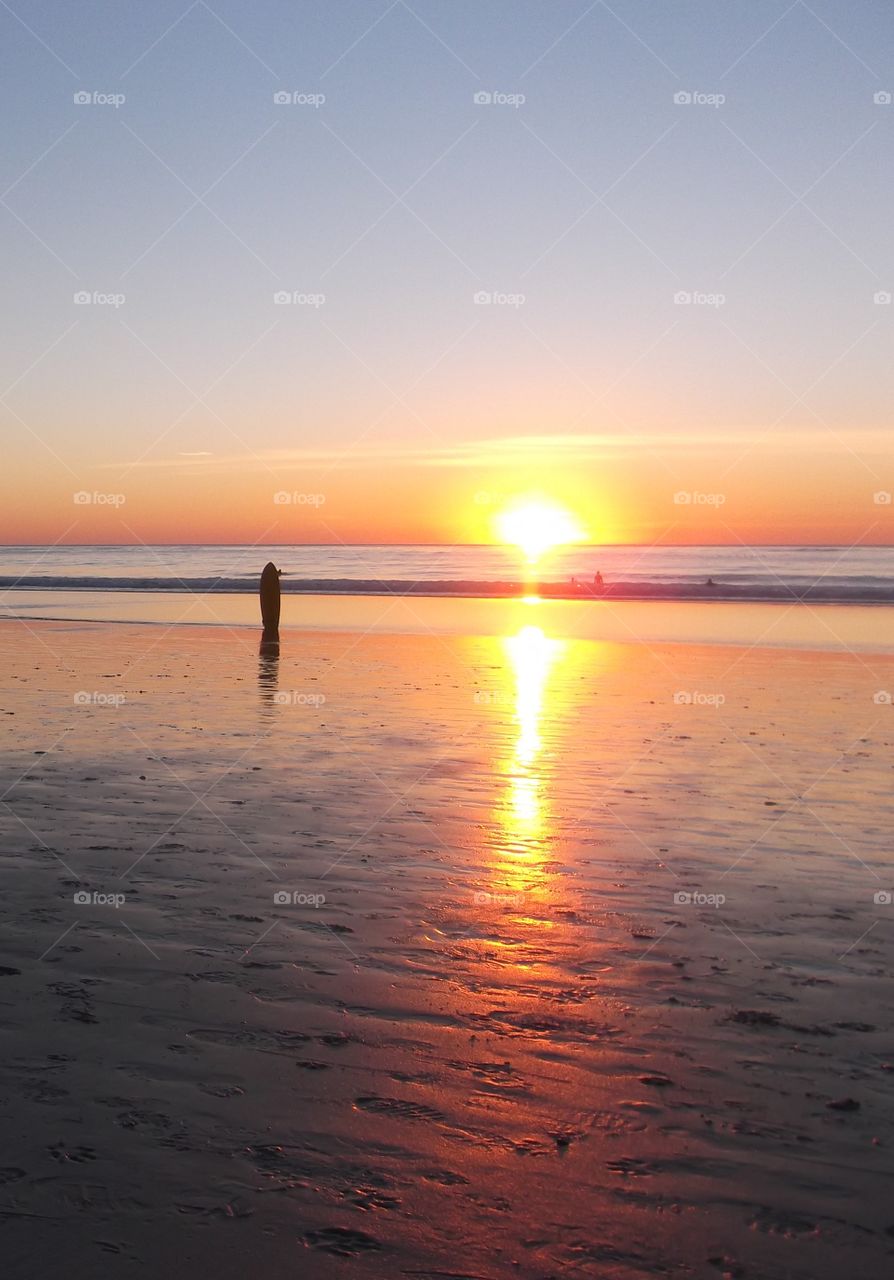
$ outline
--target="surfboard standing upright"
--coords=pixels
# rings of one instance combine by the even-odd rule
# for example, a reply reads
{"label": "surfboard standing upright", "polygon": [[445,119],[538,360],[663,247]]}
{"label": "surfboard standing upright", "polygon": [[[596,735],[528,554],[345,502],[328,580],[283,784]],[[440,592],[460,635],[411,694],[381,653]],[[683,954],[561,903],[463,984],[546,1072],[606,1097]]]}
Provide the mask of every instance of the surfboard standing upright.
{"label": "surfboard standing upright", "polygon": [[281,600],[280,583],[280,572],[272,562],[268,562],[263,570],[260,581],[260,600],[263,629],[261,646],[279,646],[279,627]]}

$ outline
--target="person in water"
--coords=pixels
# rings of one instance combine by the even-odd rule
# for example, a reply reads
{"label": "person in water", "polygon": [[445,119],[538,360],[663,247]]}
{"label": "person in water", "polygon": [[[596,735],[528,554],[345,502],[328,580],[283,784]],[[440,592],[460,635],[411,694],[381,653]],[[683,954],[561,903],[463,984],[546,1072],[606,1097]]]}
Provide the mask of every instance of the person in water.
{"label": "person in water", "polygon": [[595,589],[600,591],[604,589],[604,581],[603,576],[600,571],[597,571],[594,577],[593,584]]}

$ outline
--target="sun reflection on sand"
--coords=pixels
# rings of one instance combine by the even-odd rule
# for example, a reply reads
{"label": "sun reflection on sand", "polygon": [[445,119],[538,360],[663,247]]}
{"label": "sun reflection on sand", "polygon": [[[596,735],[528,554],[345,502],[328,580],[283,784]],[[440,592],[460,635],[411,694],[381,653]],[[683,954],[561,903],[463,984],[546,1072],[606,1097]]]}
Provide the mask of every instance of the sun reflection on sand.
{"label": "sun reflection on sand", "polygon": [[540,759],[543,746],[541,723],[550,675],[554,665],[564,654],[566,642],[547,637],[539,626],[526,625],[516,635],[504,638],[503,644],[514,679],[514,716],[516,731],[512,754],[507,765],[509,780],[508,794],[500,810],[501,825],[507,841],[507,852],[527,860],[535,859],[549,823],[548,795]]}

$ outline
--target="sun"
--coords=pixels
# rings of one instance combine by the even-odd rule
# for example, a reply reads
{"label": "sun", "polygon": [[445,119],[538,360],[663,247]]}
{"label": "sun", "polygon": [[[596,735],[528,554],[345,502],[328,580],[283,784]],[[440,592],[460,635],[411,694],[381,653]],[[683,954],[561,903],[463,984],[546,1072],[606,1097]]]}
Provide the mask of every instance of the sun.
{"label": "sun", "polygon": [[508,507],[497,518],[497,531],[502,542],[520,547],[529,561],[535,561],[545,552],[559,545],[583,541],[586,536],[570,513],[559,505],[543,501],[524,501]]}

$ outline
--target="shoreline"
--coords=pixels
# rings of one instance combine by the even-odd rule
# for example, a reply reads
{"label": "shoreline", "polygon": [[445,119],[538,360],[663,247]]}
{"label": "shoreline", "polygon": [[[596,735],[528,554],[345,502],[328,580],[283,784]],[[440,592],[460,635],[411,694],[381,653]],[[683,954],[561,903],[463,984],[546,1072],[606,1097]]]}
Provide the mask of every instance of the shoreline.
{"label": "shoreline", "polygon": [[[309,593],[283,596],[282,636],[324,632],[503,636],[534,627],[549,637],[630,644],[705,644],[792,650],[894,653],[894,606],[775,601],[692,601],[616,600],[588,601],[550,597],[389,596]],[[149,626],[173,629],[183,627],[252,632],[261,630],[257,595],[247,593],[91,592],[84,590],[68,592],[9,592],[0,602],[0,621],[33,627],[42,624]]]}
{"label": "shoreline", "polygon": [[[787,586],[753,586],[717,583],[713,585],[620,582],[606,585],[601,591],[583,585],[576,589],[564,582],[549,582],[440,580],[418,581],[403,579],[311,579],[289,580],[284,575],[280,583],[282,595],[361,596],[512,600],[523,600],[530,597],[591,603],[618,601],[655,602],[794,603],[845,605],[894,605],[894,583],[877,587],[855,586],[844,592],[838,587],[809,586],[800,591]],[[88,592],[113,592],[127,595],[159,593],[178,595],[257,595],[258,574],[250,580],[215,578],[189,580],[165,578],[147,578],[137,583],[129,579],[104,578],[74,579],[71,583],[55,578],[0,578],[0,598],[9,591]]]}

